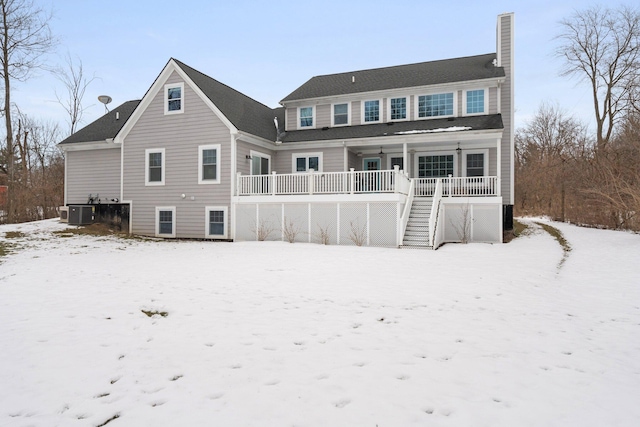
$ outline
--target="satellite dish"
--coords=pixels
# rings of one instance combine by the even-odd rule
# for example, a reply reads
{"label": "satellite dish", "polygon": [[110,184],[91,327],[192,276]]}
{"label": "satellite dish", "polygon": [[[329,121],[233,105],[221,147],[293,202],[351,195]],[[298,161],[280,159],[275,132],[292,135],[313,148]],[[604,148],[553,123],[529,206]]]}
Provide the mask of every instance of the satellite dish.
{"label": "satellite dish", "polygon": [[99,95],[98,98],[99,102],[103,103],[105,106],[105,113],[109,112],[108,111],[107,104],[109,104],[112,100],[112,98],[110,96],[106,95]]}

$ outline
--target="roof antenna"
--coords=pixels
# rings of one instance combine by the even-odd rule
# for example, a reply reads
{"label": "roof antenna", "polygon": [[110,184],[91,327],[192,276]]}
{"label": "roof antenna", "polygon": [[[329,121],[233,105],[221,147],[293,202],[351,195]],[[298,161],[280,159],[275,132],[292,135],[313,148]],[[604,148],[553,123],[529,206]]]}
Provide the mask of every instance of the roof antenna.
{"label": "roof antenna", "polygon": [[103,103],[105,107],[105,113],[106,115],[109,111],[107,107],[107,103],[108,105],[112,100],[112,98],[110,96],[106,95],[99,95],[98,98],[99,102]]}

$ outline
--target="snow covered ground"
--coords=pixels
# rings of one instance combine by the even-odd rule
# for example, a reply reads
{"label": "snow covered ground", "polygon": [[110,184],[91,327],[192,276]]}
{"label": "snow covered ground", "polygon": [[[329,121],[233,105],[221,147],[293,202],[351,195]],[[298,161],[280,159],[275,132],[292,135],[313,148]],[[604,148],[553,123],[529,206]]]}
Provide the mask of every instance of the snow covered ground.
{"label": "snow covered ground", "polygon": [[[640,412],[640,235],[582,228],[556,223],[573,248],[563,266],[557,267],[564,254],[559,244],[542,230],[504,245],[446,245],[437,251],[405,250],[261,242],[227,243],[179,241],[153,241],[51,234],[66,227],[54,221],[0,227],[0,243],[16,244],[15,252],[0,259],[0,426],[14,426],[397,426],[638,426]],[[169,313],[149,317],[142,310]]]}

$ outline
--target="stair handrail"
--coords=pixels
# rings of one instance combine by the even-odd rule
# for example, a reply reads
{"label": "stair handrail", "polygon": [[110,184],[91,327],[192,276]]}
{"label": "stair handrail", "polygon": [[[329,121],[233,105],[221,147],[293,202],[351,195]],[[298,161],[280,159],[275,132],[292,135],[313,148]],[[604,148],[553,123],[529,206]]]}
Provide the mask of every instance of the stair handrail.
{"label": "stair handrail", "polygon": [[440,204],[441,201],[443,188],[442,179],[437,179],[435,189],[433,195],[432,202],[431,211],[429,219],[429,245],[433,248],[435,248],[434,244],[435,242],[435,233]]}
{"label": "stair handrail", "polygon": [[408,193],[403,211],[400,219],[401,221],[399,229],[397,238],[398,246],[402,245],[408,222],[410,214],[412,204],[414,199],[415,187],[415,179],[410,179],[410,183]]}

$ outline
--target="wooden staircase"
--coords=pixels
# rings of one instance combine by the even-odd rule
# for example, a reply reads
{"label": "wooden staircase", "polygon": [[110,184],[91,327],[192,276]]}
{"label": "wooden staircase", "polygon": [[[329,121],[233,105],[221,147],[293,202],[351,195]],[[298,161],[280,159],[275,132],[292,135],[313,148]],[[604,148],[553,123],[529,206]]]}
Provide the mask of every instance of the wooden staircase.
{"label": "wooden staircase", "polygon": [[415,248],[430,249],[431,247],[429,243],[429,222],[432,205],[432,198],[428,197],[415,197],[412,204],[406,229],[403,239],[402,248]]}

